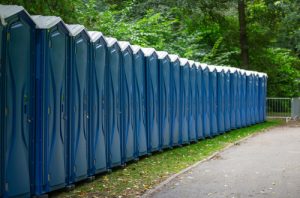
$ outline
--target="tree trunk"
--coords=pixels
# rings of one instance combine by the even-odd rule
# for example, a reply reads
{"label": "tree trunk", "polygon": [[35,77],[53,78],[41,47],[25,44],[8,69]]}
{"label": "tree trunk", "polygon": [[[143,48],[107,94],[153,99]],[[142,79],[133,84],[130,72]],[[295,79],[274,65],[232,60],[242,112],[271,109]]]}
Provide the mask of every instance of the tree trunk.
{"label": "tree trunk", "polygon": [[248,69],[249,65],[249,60],[248,43],[246,27],[246,21],[245,8],[246,10],[245,0],[238,0],[238,7],[239,17],[240,35],[240,40],[241,58],[241,66],[246,69]]}

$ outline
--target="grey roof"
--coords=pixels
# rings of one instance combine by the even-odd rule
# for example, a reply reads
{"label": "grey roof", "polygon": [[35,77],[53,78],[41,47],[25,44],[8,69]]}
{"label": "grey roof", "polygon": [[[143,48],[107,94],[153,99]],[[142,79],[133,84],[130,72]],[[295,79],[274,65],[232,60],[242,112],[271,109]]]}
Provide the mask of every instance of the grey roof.
{"label": "grey roof", "polygon": [[195,61],[191,60],[188,60],[190,66],[191,68],[194,63],[195,65]]}
{"label": "grey roof", "polygon": [[214,72],[212,71],[216,71],[216,67],[213,65],[208,65],[208,67],[209,71]]}
{"label": "grey roof", "polygon": [[238,71],[238,69],[234,67],[229,67],[229,69],[230,73],[234,73]]}
{"label": "grey roof", "polygon": [[180,66],[184,66],[188,63],[188,59],[184,58],[180,58],[179,61],[180,59]]}
{"label": "grey roof", "polygon": [[75,24],[68,24],[65,26],[69,29],[70,35],[71,36],[76,36],[80,33],[85,30],[85,27],[83,25]]}
{"label": "grey roof", "polygon": [[33,15],[31,15],[31,17],[35,23],[36,24],[36,28],[39,29],[48,29],[56,25],[60,22],[62,22],[62,19],[60,17],[52,16]]}
{"label": "grey roof", "polygon": [[130,47],[130,43],[126,41],[117,41],[118,44],[121,50],[122,51],[123,51]]}
{"label": "grey roof", "polygon": [[178,55],[170,54],[168,55],[171,61],[172,62],[176,62],[174,61],[179,60],[179,56]]}
{"label": "grey roof", "polygon": [[215,66],[215,67],[218,73],[219,72],[225,71],[224,68],[225,67],[219,66]]}
{"label": "grey roof", "polygon": [[155,49],[153,48],[141,48],[144,54],[144,56],[149,57],[147,56],[151,56],[154,52],[155,54]]}
{"label": "grey roof", "polygon": [[208,68],[208,65],[205,63],[200,63],[200,68],[201,66],[202,70],[206,70],[204,69]]}
{"label": "grey roof", "polygon": [[107,46],[110,47],[114,45],[116,42],[117,44],[117,39],[112,37],[104,37],[107,43]]}
{"label": "grey roof", "polygon": [[18,13],[24,11],[30,18],[30,16],[27,12],[22,6],[12,5],[1,5],[0,3],[0,15],[1,23],[4,25],[8,24],[6,23],[6,19]]}
{"label": "grey roof", "polygon": [[133,53],[134,54],[138,53],[141,49],[141,47],[137,45],[130,45],[131,49],[132,49]]}
{"label": "grey roof", "polygon": [[91,42],[96,42],[99,38],[103,37],[103,34],[101,32],[95,31],[88,31],[88,33],[91,39]]}
{"label": "grey roof", "polygon": [[168,56],[168,53],[165,51],[156,51],[157,55],[158,55],[158,59],[163,59]]}
{"label": "grey roof", "polygon": [[196,67],[199,68],[200,66],[200,62],[195,62]]}

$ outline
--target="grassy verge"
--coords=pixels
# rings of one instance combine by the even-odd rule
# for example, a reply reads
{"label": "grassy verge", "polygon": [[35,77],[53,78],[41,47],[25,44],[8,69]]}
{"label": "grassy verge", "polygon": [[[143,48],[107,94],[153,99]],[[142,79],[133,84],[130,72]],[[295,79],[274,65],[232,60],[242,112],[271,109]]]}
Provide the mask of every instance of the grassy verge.
{"label": "grassy verge", "polygon": [[142,194],[146,191],[167,178],[171,175],[176,173],[189,166],[211,155],[215,152],[225,147],[229,144],[255,133],[257,133],[265,129],[281,124],[281,121],[272,120],[264,123],[259,124],[246,128],[231,131],[231,132],[218,136],[212,139],[208,139],[186,146],[164,151],[142,159],[137,163],[131,163],[124,169],[118,169],[109,174],[100,175],[96,177],[96,180],[90,183],[84,182],[76,186],[74,190],[70,192],[57,192],[52,196],[65,197],[134,197]]}

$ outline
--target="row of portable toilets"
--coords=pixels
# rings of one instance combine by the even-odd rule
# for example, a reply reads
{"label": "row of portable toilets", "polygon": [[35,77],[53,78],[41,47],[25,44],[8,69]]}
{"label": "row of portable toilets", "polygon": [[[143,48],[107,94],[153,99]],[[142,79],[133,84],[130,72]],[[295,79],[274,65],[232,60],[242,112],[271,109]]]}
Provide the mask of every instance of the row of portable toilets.
{"label": "row of portable toilets", "polygon": [[149,48],[142,48],[111,38],[104,37],[100,32],[88,32],[82,25],[66,25],[59,17],[41,16],[30,16],[21,6],[8,6],[0,5],[1,25],[0,23],[1,95],[0,99],[1,105],[0,123],[1,129],[1,172],[0,176],[1,186],[1,197],[28,197],[32,195],[41,195],[70,185],[99,173],[106,171],[153,152],[215,136],[231,130],[262,122],[266,119],[265,106],[267,76],[262,73],[242,70],[231,67],[211,66],[192,61]]}

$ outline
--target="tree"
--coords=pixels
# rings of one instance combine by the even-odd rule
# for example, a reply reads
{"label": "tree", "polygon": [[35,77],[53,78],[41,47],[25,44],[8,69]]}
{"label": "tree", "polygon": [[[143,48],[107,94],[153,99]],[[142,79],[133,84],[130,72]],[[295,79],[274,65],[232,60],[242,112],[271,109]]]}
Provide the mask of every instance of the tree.
{"label": "tree", "polygon": [[241,66],[246,69],[248,69],[249,65],[249,60],[248,41],[247,35],[246,16],[246,7],[245,0],[239,0],[238,3],[239,22],[240,34],[240,41],[241,59]]}

